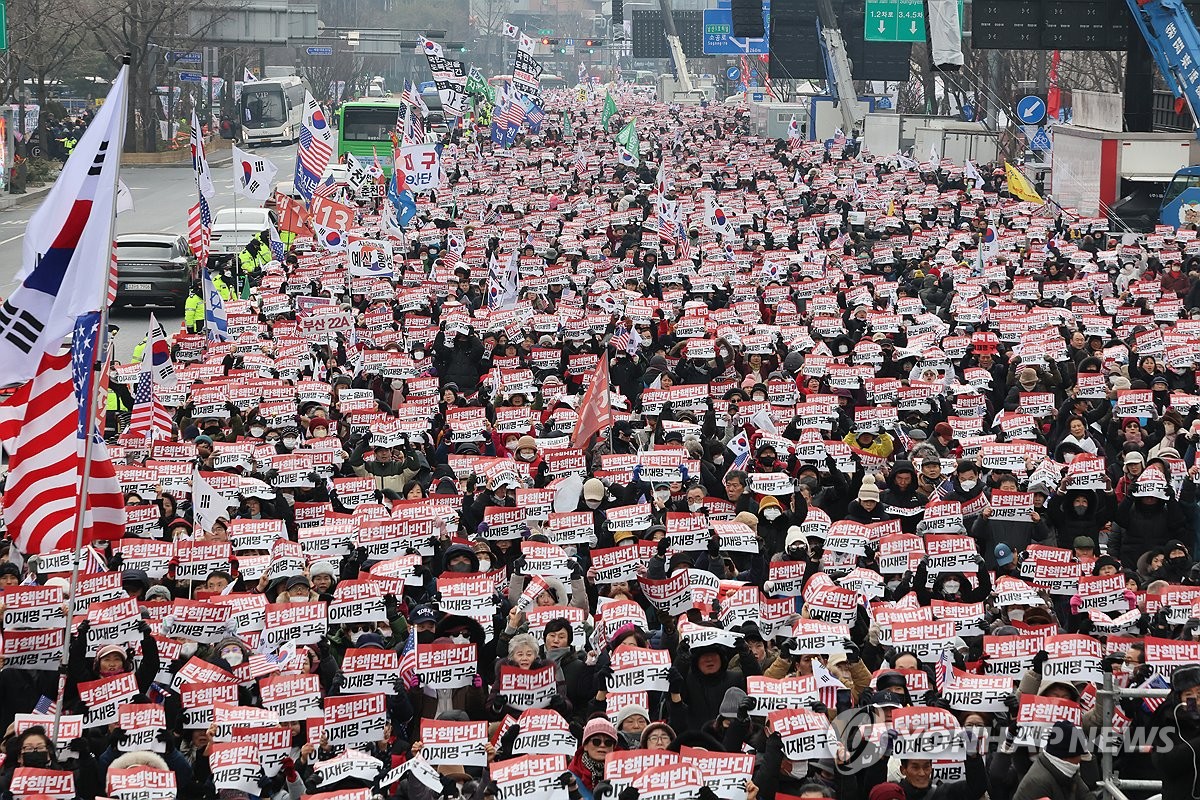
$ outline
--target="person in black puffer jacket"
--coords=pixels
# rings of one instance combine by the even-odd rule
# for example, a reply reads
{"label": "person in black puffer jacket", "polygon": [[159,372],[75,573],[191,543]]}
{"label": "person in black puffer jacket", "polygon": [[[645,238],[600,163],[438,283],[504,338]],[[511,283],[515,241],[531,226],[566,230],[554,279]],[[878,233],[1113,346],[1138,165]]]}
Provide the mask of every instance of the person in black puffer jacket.
{"label": "person in black puffer jacket", "polygon": [[726,692],[731,686],[746,690],[746,675],[761,675],[759,665],[743,639],[738,638],[736,652],[739,658],[740,669],[735,670],[728,668],[732,654],[729,647],[718,645],[703,646],[690,651],[683,642],[677,647],[675,661],[670,676],[670,723],[677,730],[701,730],[705,724],[717,718]]}
{"label": "person in black puffer jacket", "polygon": [[[1191,530],[1178,500],[1146,496],[1136,497],[1130,495],[1119,505],[1114,519],[1122,528],[1121,533],[1110,538],[1109,553],[1116,555],[1123,564],[1135,564],[1142,553],[1157,548],[1165,548],[1167,543],[1178,536],[1180,531]],[[1190,481],[1185,483],[1185,491],[1189,485]]]}
{"label": "person in black puffer jacket", "polygon": [[442,386],[452,382],[467,392],[473,392],[479,384],[481,366],[484,356],[483,344],[478,337],[459,333],[448,343],[444,336],[444,331],[439,331],[433,346],[434,360]]}
{"label": "person in black puffer jacket", "polygon": [[1047,513],[1056,536],[1058,547],[1071,548],[1076,538],[1080,536],[1087,536],[1098,543],[1099,533],[1113,518],[1115,511],[1115,496],[1108,492],[1074,489],[1059,493],[1050,500]]}
{"label": "person in black puffer jacket", "polygon": [[881,496],[881,503],[886,507],[888,515],[900,520],[901,528],[904,533],[915,534],[917,525],[922,519],[927,497],[918,490],[918,476],[910,461],[902,460],[896,462],[888,474],[886,487]]}

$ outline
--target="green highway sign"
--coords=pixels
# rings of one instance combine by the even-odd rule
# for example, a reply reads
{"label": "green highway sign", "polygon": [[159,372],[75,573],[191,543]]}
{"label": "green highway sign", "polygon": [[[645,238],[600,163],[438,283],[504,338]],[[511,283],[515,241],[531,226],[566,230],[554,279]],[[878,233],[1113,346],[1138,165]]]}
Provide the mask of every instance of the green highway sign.
{"label": "green highway sign", "polygon": [[[924,42],[926,38],[926,30],[923,0],[865,0],[864,37],[865,41],[890,42]],[[959,0],[960,26],[964,19],[963,0]]]}
{"label": "green highway sign", "polygon": [[549,36],[555,33],[554,29],[539,29],[537,34],[544,36]]}
{"label": "green highway sign", "polygon": [[8,41],[6,0],[0,0],[0,50],[8,50]]}

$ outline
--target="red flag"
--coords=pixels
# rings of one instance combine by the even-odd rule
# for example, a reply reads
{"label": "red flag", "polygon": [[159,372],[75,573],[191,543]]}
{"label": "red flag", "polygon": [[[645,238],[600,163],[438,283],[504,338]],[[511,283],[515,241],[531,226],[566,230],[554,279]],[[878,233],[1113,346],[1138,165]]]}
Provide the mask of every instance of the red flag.
{"label": "red flag", "polygon": [[582,447],[592,435],[600,432],[613,424],[613,418],[610,399],[610,383],[608,359],[606,355],[600,361],[596,371],[584,394],[579,407],[577,423],[572,441],[572,447]]}

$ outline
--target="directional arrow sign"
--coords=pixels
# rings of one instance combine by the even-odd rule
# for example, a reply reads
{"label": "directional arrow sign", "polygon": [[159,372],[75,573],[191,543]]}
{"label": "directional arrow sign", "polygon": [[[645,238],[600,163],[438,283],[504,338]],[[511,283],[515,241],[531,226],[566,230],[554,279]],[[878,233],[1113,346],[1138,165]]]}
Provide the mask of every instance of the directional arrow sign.
{"label": "directional arrow sign", "polygon": [[1030,125],[1035,125],[1041,122],[1045,118],[1046,112],[1046,105],[1038,96],[1027,96],[1020,99],[1016,105],[1017,115],[1021,124]]}
{"label": "directional arrow sign", "polygon": [[[864,19],[864,39],[868,41],[887,42],[923,42],[926,38],[926,31],[923,0],[866,0]],[[963,0],[959,0],[959,11],[960,25],[965,21]]]}
{"label": "directional arrow sign", "polygon": [[179,80],[182,82],[189,82],[202,83],[202,77],[201,73],[184,71],[179,73]]}
{"label": "directional arrow sign", "polygon": [[333,56],[333,50],[332,46],[311,46],[306,48],[307,55],[312,56]]}
{"label": "directional arrow sign", "polygon": [[[703,13],[703,52],[707,55],[765,54],[769,52],[767,39],[738,38],[732,37],[732,11],[728,9],[706,9]],[[766,14],[770,11],[764,7],[764,27],[769,30]]]}

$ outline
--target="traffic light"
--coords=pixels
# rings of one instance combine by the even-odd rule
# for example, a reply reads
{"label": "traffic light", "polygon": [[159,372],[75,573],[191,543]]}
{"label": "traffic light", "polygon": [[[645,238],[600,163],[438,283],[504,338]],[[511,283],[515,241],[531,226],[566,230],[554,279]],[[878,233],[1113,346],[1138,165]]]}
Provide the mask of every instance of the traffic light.
{"label": "traffic light", "polygon": [[590,48],[591,47],[602,46],[604,41],[597,39],[585,39],[585,45]]}
{"label": "traffic light", "polygon": [[549,45],[551,43],[551,39],[548,37],[543,37],[541,40],[541,44],[545,45]]}

